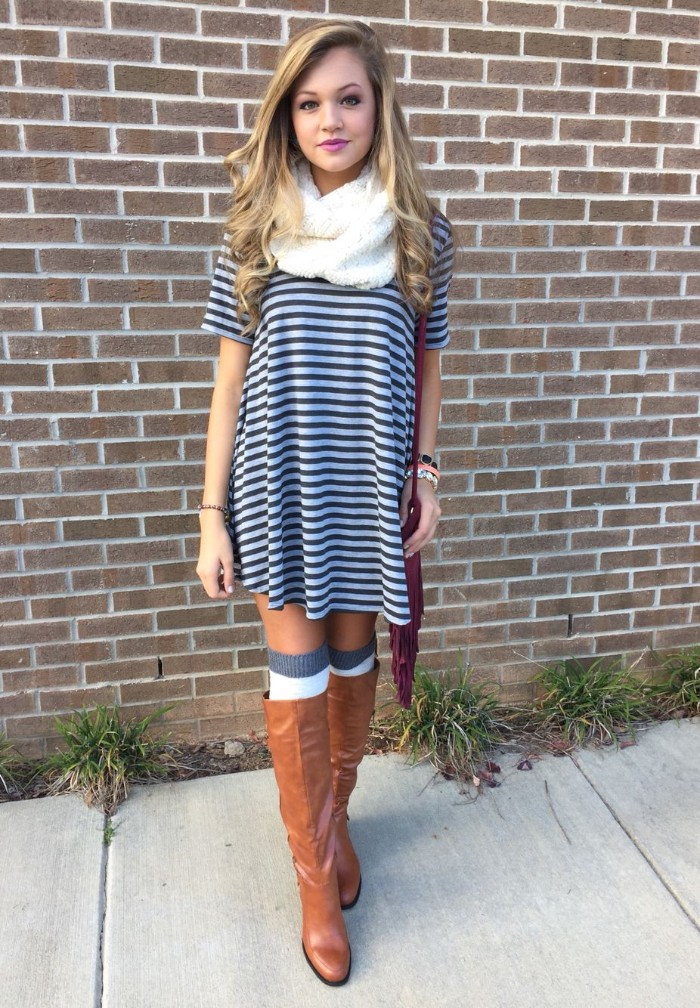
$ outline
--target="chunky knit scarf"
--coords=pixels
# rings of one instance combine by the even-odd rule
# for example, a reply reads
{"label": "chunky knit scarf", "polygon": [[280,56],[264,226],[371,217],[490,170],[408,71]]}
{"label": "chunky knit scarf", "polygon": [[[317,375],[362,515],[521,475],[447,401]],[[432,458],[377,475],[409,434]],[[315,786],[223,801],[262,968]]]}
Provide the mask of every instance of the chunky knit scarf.
{"label": "chunky knit scarf", "polygon": [[396,257],[393,231],[396,217],[389,207],[386,191],[375,173],[366,165],[357,179],[338,188],[325,196],[321,196],[313,180],[308,162],[304,158],[291,169],[301,194],[304,208],[303,219],[298,233],[291,237],[271,240],[270,247],[281,270],[299,277],[322,278],[339,285],[367,289],[386,286],[396,274]]}

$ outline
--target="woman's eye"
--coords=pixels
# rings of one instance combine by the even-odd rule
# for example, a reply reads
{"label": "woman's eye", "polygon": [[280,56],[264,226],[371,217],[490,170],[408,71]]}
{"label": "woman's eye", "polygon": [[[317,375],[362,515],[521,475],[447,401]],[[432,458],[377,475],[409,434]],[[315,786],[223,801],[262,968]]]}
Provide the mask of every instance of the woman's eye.
{"label": "woman's eye", "polygon": [[343,100],[344,103],[348,103],[354,106],[359,104],[360,100],[358,96],[354,95],[347,95]]}
{"label": "woman's eye", "polygon": [[307,110],[315,106],[316,103],[311,100],[308,100],[301,102],[299,106],[300,110]]}

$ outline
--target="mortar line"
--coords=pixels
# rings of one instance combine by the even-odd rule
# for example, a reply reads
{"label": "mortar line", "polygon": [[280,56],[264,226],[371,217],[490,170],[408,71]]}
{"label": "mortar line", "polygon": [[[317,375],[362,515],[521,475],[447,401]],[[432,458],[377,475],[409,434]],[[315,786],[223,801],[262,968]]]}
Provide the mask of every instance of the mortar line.
{"label": "mortar line", "polygon": [[570,758],[598,798],[602,802],[613,818],[635,847],[650,867],[655,875],[690,922],[696,931],[700,932],[700,922],[696,920],[691,910],[686,907],[682,898],[678,895],[660,872],[651,856],[645,850],[635,838],[612,806],[597,789],[593,781],[586,773],[581,765],[571,753],[566,753]]}

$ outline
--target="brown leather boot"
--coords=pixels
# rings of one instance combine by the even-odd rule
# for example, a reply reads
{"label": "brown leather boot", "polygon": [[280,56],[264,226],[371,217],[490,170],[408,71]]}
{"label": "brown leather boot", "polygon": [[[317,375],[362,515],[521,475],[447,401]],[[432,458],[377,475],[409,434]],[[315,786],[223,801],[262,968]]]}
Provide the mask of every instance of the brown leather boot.
{"label": "brown leather boot", "polygon": [[341,908],[347,909],[355,905],[360,894],[361,875],[359,862],[348,833],[347,814],[348,801],[357,781],[357,770],[363,756],[371,719],[375,705],[375,696],[380,666],[377,660],[373,669],[359,676],[341,676],[330,673],[328,691],[328,711],[334,796],[333,815],[336,826],[335,848]]}
{"label": "brown leather boot", "polygon": [[329,986],[341,986],[349,977],[351,958],[347,934],[340,906],[335,855],[335,833],[326,692],[315,697],[298,700],[269,700],[269,692],[263,695],[263,705],[275,775],[280,795],[280,811],[286,828],[299,888],[302,910],[302,944],[307,961],[318,977]]}

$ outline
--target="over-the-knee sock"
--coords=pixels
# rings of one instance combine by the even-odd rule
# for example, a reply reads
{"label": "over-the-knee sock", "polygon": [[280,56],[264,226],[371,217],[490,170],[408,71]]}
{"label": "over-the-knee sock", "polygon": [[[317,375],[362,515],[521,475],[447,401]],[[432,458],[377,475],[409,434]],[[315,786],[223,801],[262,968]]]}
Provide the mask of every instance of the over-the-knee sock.
{"label": "over-the-knee sock", "polygon": [[331,670],[336,675],[346,677],[358,676],[366,673],[374,668],[376,657],[376,634],[373,634],[372,638],[364,647],[351,651],[341,651],[329,646],[329,655]]}
{"label": "over-the-knee sock", "polygon": [[289,655],[268,648],[270,675],[270,685],[269,696],[270,700],[288,700],[309,698],[323,693],[327,688],[330,669],[328,647],[325,642],[313,652],[296,655]]}

